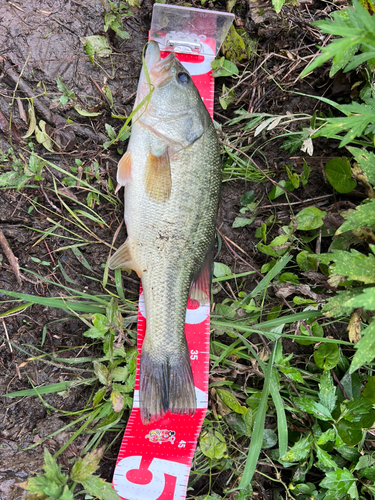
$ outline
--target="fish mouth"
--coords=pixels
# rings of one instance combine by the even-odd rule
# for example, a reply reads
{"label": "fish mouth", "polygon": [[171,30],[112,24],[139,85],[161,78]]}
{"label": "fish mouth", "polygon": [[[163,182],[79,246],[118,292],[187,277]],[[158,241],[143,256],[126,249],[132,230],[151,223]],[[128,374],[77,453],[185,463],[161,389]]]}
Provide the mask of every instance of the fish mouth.
{"label": "fish mouth", "polygon": [[150,41],[148,45],[145,57],[145,63],[150,76],[151,84],[155,87],[160,87],[164,85],[169,82],[176,72],[176,69],[174,72],[173,69],[177,62],[175,55],[171,52],[165,59],[161,59],[160,53],[160,49],[158,43],[154,41]]}

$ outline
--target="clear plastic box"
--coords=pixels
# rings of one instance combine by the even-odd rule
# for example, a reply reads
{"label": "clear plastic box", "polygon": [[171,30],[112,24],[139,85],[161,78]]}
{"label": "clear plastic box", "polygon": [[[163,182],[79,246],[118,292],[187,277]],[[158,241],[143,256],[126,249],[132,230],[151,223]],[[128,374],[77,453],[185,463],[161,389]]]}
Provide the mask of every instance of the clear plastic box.
{"label": "clear plastic box", "polygon": [[151,28],[150,31],[150,38],[158,42],[161,50],[172,52],[192,54],[208,56],[216,56],[234,19],[234,15],[230,13],[212,11],[180,6],[160,4],[154,4]]}

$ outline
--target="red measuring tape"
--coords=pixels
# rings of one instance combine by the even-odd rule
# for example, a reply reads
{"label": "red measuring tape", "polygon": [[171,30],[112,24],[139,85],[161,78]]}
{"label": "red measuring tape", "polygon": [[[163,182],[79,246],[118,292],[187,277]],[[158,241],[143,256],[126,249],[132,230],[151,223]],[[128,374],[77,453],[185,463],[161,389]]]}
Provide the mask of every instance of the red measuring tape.
{"label": "red measuring tape", "polygon": [[[133,408],[129,418],[119,453],[113,479],[113,487],[123,500],[185,500],[191,464],[208,403],[209,345],[210,321],[210,291],[207,284],[207,289],[202,290],[208,299],[201,304],[189,298],[185,323],[185,333],[189,351],[196,392],[197,410],[193,416],[167,413],[163,418],[147,426],[141,422],[139,407],[139,382],[140,354],[146,330],[146,315],[142,287],[140,289],[137,344],[138,352]],[[213,119],[214,83],[211,66],[217,52],[217,39],[201,36],[199,40],[201,53],[174,53],[179,60],[190,73],[206,107]],[[188,10],[194,18],[200,20],[206,11],[155,4],[154,9],[173,8],[184,14]],[[221,38],[226,35],[234,16],[229,14],[214,13],[225,17],[228,26]],[[161,57],[165,58],[170,52],[161,50]],[[158,40],[151,28],[150,39]],[[213,12],[207,11],[211,20]],[[180,33],[172,32],[177,37]]]}

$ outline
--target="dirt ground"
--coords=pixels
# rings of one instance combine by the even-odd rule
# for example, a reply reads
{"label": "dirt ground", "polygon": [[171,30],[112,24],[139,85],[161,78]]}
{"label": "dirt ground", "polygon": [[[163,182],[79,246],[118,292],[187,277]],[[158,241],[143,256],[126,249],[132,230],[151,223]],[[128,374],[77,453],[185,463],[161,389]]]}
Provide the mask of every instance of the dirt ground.
{"label": "dirt ground", "polygon": [[[29,158],[28,139],[22,139],[28,128],[22,116],[22,108],[27,114],[27,100],[17,101],[34,95],[37,119],[45,121],[50,134],[63,150],[48,152],[34,141],[35,152],[61,168],[53,174],[60,182],[78,158],[86,171],[96,161],[100,170],[88,178],[96,188],[109,192],[108,177],[115,185],[116,167],[120,157],[115,148],[103,151],[102,144],[107,138],[105,124],[111,124],[117,131],[122,123],[112,118],[107,102],[100,89],[107,83],[113,96],[115,115],[129,115],[132,109],[141,63],[141,56],[151,21],[152,3],[146,0],[128,17],[123,17],[123,26],[131,38],[123,40],[110,30],[107,35],[113,49],[113,54],[94,67],[83,50],[82,36],[103,35],[104,17],[103,4],[98,0],[4,0],[0,6],[0,148],[4,153],[12,146],[17,154]],[[116,206],[102,200],[94,209],[106,224],[86,223],[97,239],[80,249],[90,269],[71,250],[55,252],[70,244],[69,231],[77,231],[65,207],[48,189],[53,187],[52,174],[43,172],[43,179],[19,190],[0,188],[0,227],[19,263],[21,274],[18,281],[5,255],[0,262],[0,288],[44,297],[60,295],[61,291],[53,282],[69,286],[66,275],[73,281],[73,288],[96,293],[102,292],[101,277],[113,236],[122,221],[122,193]],[[316,101],[280,90],[269,74],[287,91],[302,91],[312,94],[325,92],[326,97],[336,96],[350,87],[350,81],[337,78],[332,84],[325,70],[300,82],[297,77],[319,44],[318,34],[310,26],[311,21],[327,16],[330,7],[318,0],[302,0],[298,6],[286,6],[279,16],[273,12],[268,1],[261,5],[242,1],[236,11],[236,27],[243,27],[252,38],[258,40],[257,55],[250,61],[241,61],[240,68],[248,64],[254,74],[236,89],[236,100],[224,112],[218,101],[222,84],[231,80],[219,79],[216,84],[215,120],[223,124],[240,107],[257,112],[282,113],[315,112]],[[67,369],[66,365],[48,362],[48,358],[29,360],[44,352],[64,351],[65,357],[90,356],[94,351],[82,336],[85,326],[73,316],[41,305],[33,306],[0,320],[0,394],[68,380],[76,376],[89,377],[84,367]],[[56,394],[44,396],[44,403],[35,397],[0,400],[0,500],[14,500],[21,497],[23,491],[15,486],[40,469],[43,462],[41,446],[32,447],[37,442],[70,422],[70,417],[55,413],[49,406],[66,411],[78,411],[84,406],[88,390],[80,385],[62,396]],[[254,184],[243,181],[224,182],[218,222],[219,231],[242,249],[242,253],[232,246],[223,245],[217,260],[228,265],[234,273],[249,270],[248,261],[258,270],[266,260],[266,256],[255,251],[254,232],[274,211],[265,195],[272,187],[270,183]],[[322,140],[312,158],[307,158],[312,171],[307,190],[301,189],[295,192],[301,199],[318,198],[313,204],[323,210],[334,201],[322,175],[322,159],[333,155],[332,146]],[[303,154],[297,152],[294,159],[279,149],[280,139],[270,143],[254,158],[261,168],[270,170],[277,181],[285,177],[284,164],[301,166]],[[232,224],[239,211],[239,199],[251,188],[264,205],[253,225],[233,230]],[[68,90],[73,92],[83,107],[95,108],[101,115],[95,117],[80,116],[69,102],[62,106],[58,99],[61,95],[56,82],[60,76]],[[104,459],[100,472],[110,482],[121,438]],[[52,452],[58,449],[72,433],[68,430],[56,435],[43,444]],[[63,465],[68,465],[69,458],[79,454],[85,443],[83,439],[72,444],[60,458]],[[82,186],[69,186],[69,205],[74,207],[74,200],[85,202],[87,193]],[[136,300],[138,281],[134,274],[124,281],[125,295]],[[288,224],[291,216],[288,205],[276,207],[278,218]],[[56,235],[40,240],[42,232],[50,229],[64,215],[64,224],[55,231]],[[0,293],[0,312],[6,312],[14,306],[9,298]],[[225,1],[218,0],[207,4],[203,7],[225,10]],[[250,278],[244,288],[251,290],[258,278]],[[71,119],[76,125],[66,131],[63,124]],[[125,241],[125,229],[121,227],[117,241]],[[47,325],[45,344],[41,347],[44,325]],[[266,483],[261,497],[268,496]],[[49,279],[52,283],[40,280],[39,276]],[[64,187],[61,183],[58,188],[63,195]],[[263,62],[266,72],[258,66]],[[200,495],[205,488],[197,487]]]}

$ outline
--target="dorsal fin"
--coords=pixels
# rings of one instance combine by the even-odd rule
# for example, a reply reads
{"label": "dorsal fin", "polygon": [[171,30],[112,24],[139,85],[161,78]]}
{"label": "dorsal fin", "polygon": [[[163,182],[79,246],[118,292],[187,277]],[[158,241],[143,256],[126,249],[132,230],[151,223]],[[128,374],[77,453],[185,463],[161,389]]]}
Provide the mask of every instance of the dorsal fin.
{"label": "dorsal fin", "polygon": [[129,237],[118,249],[110,259],[108,264],[110,269],[114,270],[115,269],[130,269],[136,272],[139,277],[141,277],[143,273],[139,266],[132,257],[131,250],[129,242]]}
{"label": "dorsal fin", "polygon": [[155,155],[150,151],[146,164],[145,177],[145,188],[146,192],[151,199],[158,202],[163,202],[169,199],[171,191],[171,183],[172,185],[171,176],[170,164],[168,148],[166,148],[160,155]]}

